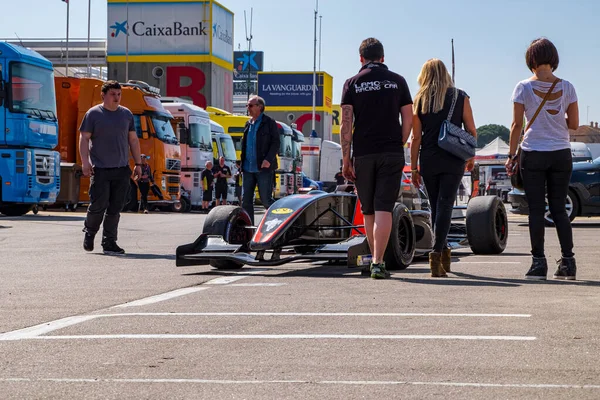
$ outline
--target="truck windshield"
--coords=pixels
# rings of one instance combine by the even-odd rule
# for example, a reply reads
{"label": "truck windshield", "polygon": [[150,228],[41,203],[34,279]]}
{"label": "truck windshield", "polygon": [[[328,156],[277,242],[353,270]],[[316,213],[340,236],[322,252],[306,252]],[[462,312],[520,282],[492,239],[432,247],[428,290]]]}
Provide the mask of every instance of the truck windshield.
{"label": "truck windshield", "polygon": [[171,118],[164,115],[155,114],[151,114],[151,120],[155,130],[157,138],[165,143],[172,144],[178,144],[178,142],[172,127]]}
{"label": "truck windshield", "polygon": [[190,130],[189,141],[188,145],[192,148],[198,148],[204,151],[212,151],[211,141],[210,120],[208,119],[195,116],[189,116],[189,126]]}
{"label": "truck windshield", "polygon": [[280,135],[280,149],[279,156],[282,157],[286,157],[291,158],[293,157],[292,150],[292,137],[287,135]]}
{"label": "truck windshield", "polygon": [[294,155],[296,160],[298,161],[302,161],[302,155],[301,148],[302,142],[300,142],[294,141],[295,152]]}
{"label": "truck windshield", "polygon": [[221,147],[226,161],[230,161],[235,162],[236,160],[236,153],[232,138],[231,140],[231,137],[221,137],[220,140]]}
{"label": "truck windshield", "polygon": [[53,71],[36,66],[20,62],[11,63],[10,70],[10,92],[9,96],[10,102],[10,110],[14,112],[28,114],[36,116],[42,119],[49,119],[56,120],[56,103]]}

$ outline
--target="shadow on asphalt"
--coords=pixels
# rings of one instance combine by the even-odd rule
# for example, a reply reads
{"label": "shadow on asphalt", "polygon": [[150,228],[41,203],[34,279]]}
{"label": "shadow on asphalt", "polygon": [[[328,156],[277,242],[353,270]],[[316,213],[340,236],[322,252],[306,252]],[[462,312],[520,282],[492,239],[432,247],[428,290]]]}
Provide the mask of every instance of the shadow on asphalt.
{"label": "shadow on asphalt", "polygon": [[53,222],[62,222],[85,221],[85,215],[80,216],[71,214],[71,215],[60,216],[58,215],[40,215],[28,214],[23,216],[17,217],[11,217],[0,215],[0,221],[30,221]]}
{"label": "shadow on asphalt", "polygon": [[[428,265],[417,265],[400,271],[391,271],[391,279],[409,283],[447,286],[486,287],[518,287],[522,285],[570,285],[594,287],[600,287],[600,281],[572,281],[554,280],[549,274],[549,279],[545,281],[538,281],[522,279],[496,278],[459,272],[451,272],[448,278],[419,278],[411,277],[415,274],[425,274],[429,273]],[[183,276],[238,276],[245,271],[252,276],[280,279],[287,277],[332,278],[347,278],[370,279],[370,277],[361,275],[360,269],[324,264],[305,269],[295,269],[270,267],[283,273],[278,274],[254,273],[252,268],[248,268],[232,270],[214,270],[183,274]]]}
{"label": "shadow on asphalt", "polygon": [[152,254],[142,253],[138,254],[136,253],[130,253],[126,252],[124,255],[112,255],[100,253],[93,253],[94,255],[106,257],[115,257],[127,259],[153,260],[159,259],[176,260],[176,255],[160,254]]}

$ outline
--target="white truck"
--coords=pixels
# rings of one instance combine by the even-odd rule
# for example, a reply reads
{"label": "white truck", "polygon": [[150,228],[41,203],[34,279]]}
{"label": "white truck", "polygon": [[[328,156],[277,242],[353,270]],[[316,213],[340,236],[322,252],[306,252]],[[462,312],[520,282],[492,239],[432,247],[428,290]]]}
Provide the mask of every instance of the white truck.
{"label": "white truck", "polygon": [[342,152],[341,145],[332,141],[324,140],[320,138],[309,137],[301,144],[302,151],[302,169],[306,175],[312,180],[322,182],[323,191],[333,191],[336,186],[335,174],[340,171],[342,164]]}

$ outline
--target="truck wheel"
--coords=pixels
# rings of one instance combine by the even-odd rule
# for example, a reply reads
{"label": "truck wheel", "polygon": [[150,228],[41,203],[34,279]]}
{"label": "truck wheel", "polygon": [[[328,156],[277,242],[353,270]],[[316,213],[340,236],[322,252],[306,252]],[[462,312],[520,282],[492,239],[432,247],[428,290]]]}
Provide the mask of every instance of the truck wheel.
{"label": "truck wheel", "polygon": [[177,212],[184,213],[189,212],[190,208],[191,208],[189,200],[187,197],[181,196],[179,201],[179,205],[177,210],[176,208],[176,204],[178,203],[173,204],[173,206],[172,211]]}
{"label": "truck wheel", "polygon": [[[570,189],[569,189],[566,200],[566,210],[570,220],[572,222],[579,213],[579,202],[576,194]],[[548,207],[547,200],[546,198],[546,211],[544,217],[546,227],[547,226],[554,226],[554,222],[551,214]]]}
{"label": "truck wheel", "polygon": [[0,212],[6,216],[11,216],[9,217],[17,216],[21,216],[26,214],[33,209],[33,205],[29,204],[11,204],[9,205],[5,205],[0,208]]}
{"label": "truck wheel", "polygon": [[501,254],[505,249],[507,244],[508,232],[508,222],[506,210],[500,198],[496,196],[478,196],[470,200],[467,207],[466,216],[466,221],[467,237],[470,247],[474,254]]}
{"label": "truck wheel", "polygon": [[176,202],[171,204],[169,208],[169,211],[173,212],[177,212],[179,213],[183,212],[184,207],[183,206],[183,198]]}
{"label": "truck wheel", "polygon": [[[223,205],[212,209],[208,214],[205,220],[202,233],[222,236],[225,241],[231,244],[237,244],[248,245],[252,237],[252,230],[246,227],[252,226],[249,215],[240,207],[236,206],[227,206]],[[243,267],[243,263],[227,260],[219,260],[215,259],[210,261],[210,265],[218,269],[238,269]]]}
{"label": "truck wheel", "polygon": [[390,270],[401,270],[406,269],[413,260],[416,246],[416,242],[415,227],[409,212],[405,205],[401,203],[396,203],[393,212],[393,216],[392,229],[387,247],[384,256],[386,268]]}

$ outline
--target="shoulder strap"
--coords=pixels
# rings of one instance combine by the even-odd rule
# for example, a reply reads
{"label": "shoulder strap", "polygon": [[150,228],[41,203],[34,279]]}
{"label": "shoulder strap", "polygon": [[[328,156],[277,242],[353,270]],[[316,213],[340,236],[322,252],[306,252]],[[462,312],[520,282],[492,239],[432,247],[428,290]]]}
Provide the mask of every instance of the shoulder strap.
{"label": "shoulder strap", "polygon": [[546,94],[544,98],[539,106],[536,111],[534,115],[527,125],[524,132],[525,132],[530,128],[544,106],[552,92],[555,87],[560,80],[559,78],[556,78],[552,85]]}
{"label": "shoulder strap", "polygon": [[455,90],[454,91],[453,99],[451,105],[451,106],[447,119],[448,121],[452,121],[451,120],[454,110],[458,96],[459,90],[456,88],[451,88]]}

